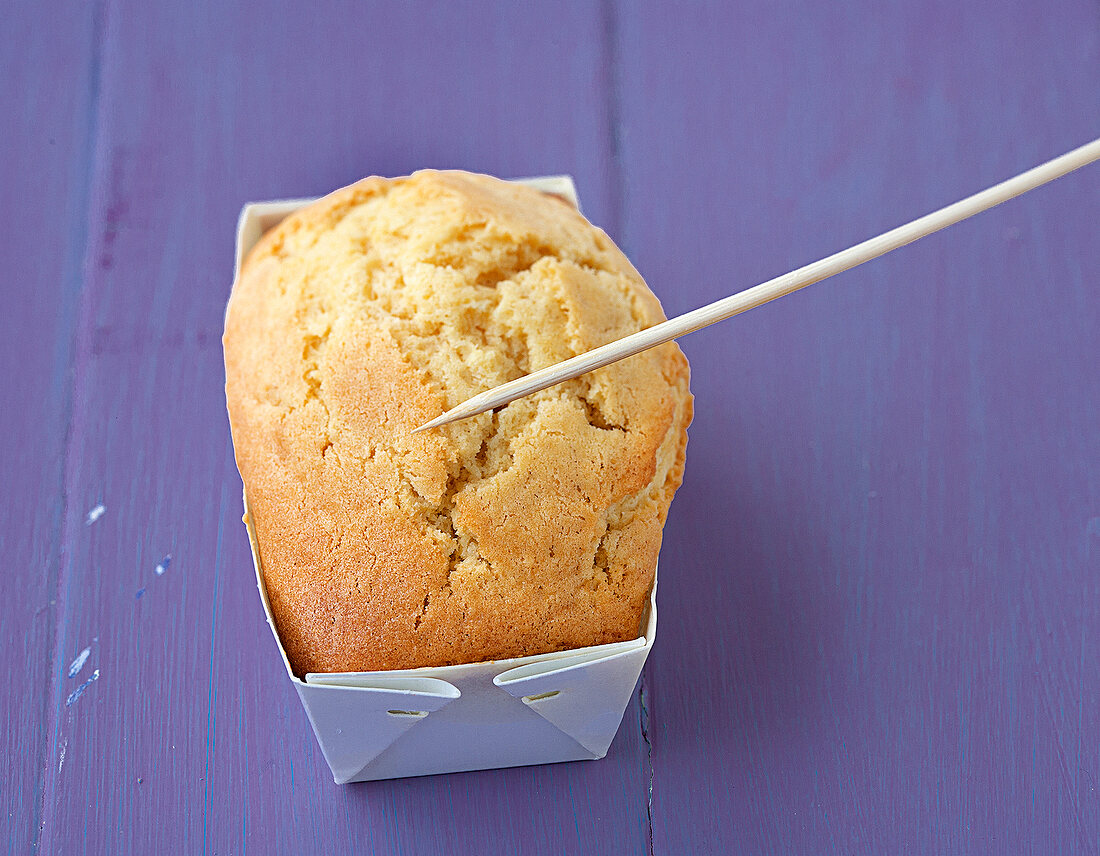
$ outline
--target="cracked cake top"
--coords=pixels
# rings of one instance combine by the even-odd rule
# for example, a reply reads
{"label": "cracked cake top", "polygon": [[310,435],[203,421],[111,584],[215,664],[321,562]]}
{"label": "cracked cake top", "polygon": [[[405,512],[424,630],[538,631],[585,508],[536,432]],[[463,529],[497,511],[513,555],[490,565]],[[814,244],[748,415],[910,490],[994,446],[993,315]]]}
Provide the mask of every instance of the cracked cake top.
{"label": "cracked cake top", "polygon": [[527,187],[469,173],[424,171],[403,179],[366,178],[297,212],[264,236],[249,255],[230,297],[224,340],[228,403],[236,458],[245,486],[263,577],[280,638],[295,673],[400,669],[500,659],[624,640],[639,635],[668,507],[681,480],[691,407],[687,361],[672,342],[473,418],[413,436],[410,430],[477,393],[664,320],[659,302],[613,242],[564,201]]}

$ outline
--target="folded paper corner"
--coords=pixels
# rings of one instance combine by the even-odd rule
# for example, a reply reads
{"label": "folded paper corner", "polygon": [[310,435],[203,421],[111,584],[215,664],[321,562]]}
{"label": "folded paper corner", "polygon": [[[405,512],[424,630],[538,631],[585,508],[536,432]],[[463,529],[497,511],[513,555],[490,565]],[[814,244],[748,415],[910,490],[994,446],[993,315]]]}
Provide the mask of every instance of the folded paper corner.
{"label": "folded paper corner", "polygon": [[458,689],[442,681],[432,681],[442,687],[411,690],[384,686],[355,686],[296,682],[296,686],[323,753],[337,783],[345,783],[356,780],[365,768],[407,732],[431,715],[460,697]]}
{"label": "folded paper corner", "polygon": [[495,677],[493,683],[572,739],[598,759],[605,756],[617,731],[640,675],[649,647],[644,638],[623,643],[611,650],[597,651],[509,670]]}

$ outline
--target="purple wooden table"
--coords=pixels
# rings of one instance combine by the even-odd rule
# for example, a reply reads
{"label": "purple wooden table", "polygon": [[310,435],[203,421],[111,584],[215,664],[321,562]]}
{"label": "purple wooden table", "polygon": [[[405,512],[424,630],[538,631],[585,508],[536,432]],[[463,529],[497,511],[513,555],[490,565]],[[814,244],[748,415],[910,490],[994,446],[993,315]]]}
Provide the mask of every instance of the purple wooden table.
{"label": "purple wooden table", "polygon": [[6,765],[0,807],[11,853],[831,853],[1089,853],[1100,846],[1100,169],[1094,167],[826,284],[684,340],[697,401],[686,480],[669,519],[661,567],[661,637],[606,760],[339,787],[333,784],[269,636],[255,589],[222,397],[221,319],[230,283],[235,215],[246,200],[318,194],[372,172],[395,176],[423,166],[463,167],[507,176],[573,173],[589,216],[621,242],[673,315],[819,257],[1058,154],[1100,134],[1100,7],[1092,0],[688,4],[580,3],[526,10],[521,4],[341,6],[111,2],[9,6],[0,29],[0,256],[2,263],[0,453],[0,642],[10,669],[1,702]]}

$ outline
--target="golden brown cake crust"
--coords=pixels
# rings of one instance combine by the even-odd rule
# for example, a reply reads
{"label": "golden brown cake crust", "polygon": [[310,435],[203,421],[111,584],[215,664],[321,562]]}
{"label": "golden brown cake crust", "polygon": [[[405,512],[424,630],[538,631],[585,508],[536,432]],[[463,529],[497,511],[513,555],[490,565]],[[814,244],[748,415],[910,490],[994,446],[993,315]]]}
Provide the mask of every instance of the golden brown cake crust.
{"label": "golden brown cake crust", "polygon": [[229,412],[237,461],[245,485],[265,583],[279,634],[295,672],[384,670],[484,661],[624,640],[638,636],[670,501],[681,480],[691,406],[687,361],[670,343],[485,414],[415,436],[410,430],[482,390],[659,322],[664,317],[659,303],[623,254],[568,204],[535,190],[470,173],[424,171],[405,179],[365,179],[300,210],[262,238],[249,255],[229,301],[224,340]]}

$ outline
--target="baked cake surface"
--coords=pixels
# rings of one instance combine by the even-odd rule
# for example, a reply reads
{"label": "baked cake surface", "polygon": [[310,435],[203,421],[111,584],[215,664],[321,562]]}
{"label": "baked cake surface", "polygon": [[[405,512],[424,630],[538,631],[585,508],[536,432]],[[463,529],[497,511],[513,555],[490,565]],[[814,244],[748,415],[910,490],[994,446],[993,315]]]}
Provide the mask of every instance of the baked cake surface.
{"label": "baked cake surface", "polygon": [[413,436],[411,430],[474,394],[664,320],[661,306],[622,252],[569,205],[537,190],[470,173],[423,171],[404,179],[368,178],[300,210],[264,236],[248,256],[229,302],[224,339],[228,405],[237,462],[244,482],[265,584],[280,637],[295,673],[397,669],[499,659],[635,638],[647,602],[668,507],[681,480],[692,405],[686,361],[676,344],[669,343],[488,413]]}

